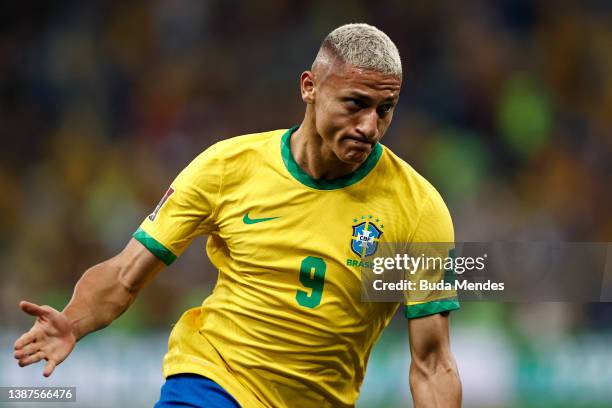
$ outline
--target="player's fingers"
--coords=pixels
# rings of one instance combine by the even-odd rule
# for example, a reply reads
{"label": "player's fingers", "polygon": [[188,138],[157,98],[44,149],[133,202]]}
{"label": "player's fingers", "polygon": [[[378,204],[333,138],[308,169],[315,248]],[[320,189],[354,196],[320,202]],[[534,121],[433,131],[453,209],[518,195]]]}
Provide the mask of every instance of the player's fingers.
{"label": "player's fingers", "polygon": [[43,374],[45,377],[49,377],[53,372],[57,364],[56,363],[54,360],[50,359],[46,364],[44,369]]}
{"label": "player's fingers", "polygon": [[21,359],[33,354],[40,352],[40,348],[36,348],[38,349],[24,347],[20,350],[16,350],[14,354],[13,355],[17,360],[21,360]]}
{"label": "player's fingers", "polygon": [[33,316],[41,316],[47,314],[48,312],[40,306],[36,304],[26,301],[22,301],[18,304],[21,309],[21,310]]}
{"label": "player's fingers", "polygon": [[16,350],[20,349],[36,340],[37,336],[36,332],[32,330],[30,330],[22,335],[19,339],[17,339],[14,345],[15,350]]}
{"label": "player's fingers", "polygon": [[17,359],[21,359],[29,355],[33,354],[37,352],[41,349],[41,343],[37,342],[32,342],[15,351],[14,356]]}
{"label": "player's fingers", "polygon": [[23,358],[18,361],[19,366],[23,367],[37,362],[41,360],[45,357],[44,353],[42,351],[38,351],[38,352],[32,355]]}

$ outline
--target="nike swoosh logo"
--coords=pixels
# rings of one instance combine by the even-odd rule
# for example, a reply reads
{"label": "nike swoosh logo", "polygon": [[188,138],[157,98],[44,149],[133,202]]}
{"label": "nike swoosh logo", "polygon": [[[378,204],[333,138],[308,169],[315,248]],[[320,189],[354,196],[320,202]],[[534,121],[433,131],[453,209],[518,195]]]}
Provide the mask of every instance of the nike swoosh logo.
{"label": "nike swoosh logo", "polygon": [[247,213],[244,215],[243,220],[244,224],[254,224],[267,221],[273,220],[281,217],[256,218],[250,218],[247,211]]}

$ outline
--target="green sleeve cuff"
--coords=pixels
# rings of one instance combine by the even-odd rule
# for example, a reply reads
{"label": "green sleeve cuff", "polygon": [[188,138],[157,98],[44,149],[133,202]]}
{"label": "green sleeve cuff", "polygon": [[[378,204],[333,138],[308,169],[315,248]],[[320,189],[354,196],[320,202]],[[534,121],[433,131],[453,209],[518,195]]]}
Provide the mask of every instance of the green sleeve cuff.
{"label": "green sleeve cuff", "polygon": [[426,303],[411,305],[405,305],[404,312],[405,317],[409,319],[421,317],[448,311],[456,310],[460,308],[459,300],[456,298],[447,299],[427,302]]}
{"label": "green sleeve cuff", "polygon": [[138,228],[136,232],[132,236],[138,241],[154,255],[163,262],[167,265],[169,265],[176,260],[177,256],[175,255],[163,245],[156,240],[141,228]]}

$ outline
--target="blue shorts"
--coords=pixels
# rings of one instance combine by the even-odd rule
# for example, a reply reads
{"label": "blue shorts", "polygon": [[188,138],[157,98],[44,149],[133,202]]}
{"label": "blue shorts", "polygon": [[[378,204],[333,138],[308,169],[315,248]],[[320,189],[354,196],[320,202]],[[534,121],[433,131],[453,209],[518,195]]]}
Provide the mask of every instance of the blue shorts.
{"label": "blue shorts", "polygon": [[237,402],[228,392],[215,382],[205,377],[194,374],[178,374],[167,377],[166,381],[162,387],[160,399],[157,403],[154,408],[173,408],[177,407],[186,408],[241,408]]}

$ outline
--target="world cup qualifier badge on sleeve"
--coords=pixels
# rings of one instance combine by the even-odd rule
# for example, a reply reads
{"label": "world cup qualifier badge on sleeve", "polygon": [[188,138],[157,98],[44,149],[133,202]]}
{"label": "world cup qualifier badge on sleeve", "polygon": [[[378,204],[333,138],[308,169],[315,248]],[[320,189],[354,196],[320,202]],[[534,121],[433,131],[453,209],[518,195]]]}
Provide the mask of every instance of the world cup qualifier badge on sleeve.
{"label": "world cup qualifier badge on sleeve", "polygon": [[157,205],[155,209],[148,217],[150,221],[154,221],[158,213],[168,199],[175,191],[172,187],[169,187],[168,189],[160,201]]}

